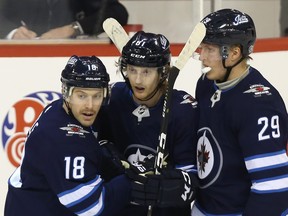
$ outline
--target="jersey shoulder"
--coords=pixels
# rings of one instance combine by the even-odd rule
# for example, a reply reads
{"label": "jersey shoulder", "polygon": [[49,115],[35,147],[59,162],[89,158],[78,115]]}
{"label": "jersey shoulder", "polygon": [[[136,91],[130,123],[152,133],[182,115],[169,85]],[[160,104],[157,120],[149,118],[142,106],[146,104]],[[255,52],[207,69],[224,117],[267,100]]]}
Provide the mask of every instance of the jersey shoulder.
{"label": "jersey shoulder", "polygon": [[197,100],[190,94],[183,90],[178,90],[174,89],[173,92],[173,106],[188,107],[197,108],[198,106]]}
{"label": "jersey shoulder", "polygon": [[131,90],[130,89],[127,85],[126,82],[115,82],[110,85],[111,91],[110,100],[114,100],[119,98],[123,98],[123,95],[125,98],[126,94],[128,96],[132,94]]}
{"label": "jersey shoulder", "polygon": [[264,107],[270,105],[268,106],[281,107],[285,107],[284,102],[277,89],[266,79],[264,77],[259,71],[252,67],[250,68],[250,72],[239,84],[239,100],[238,102],[242,104],[246,104],[248,106],[254,106],[252,107],[258,106],[263,108],[264,105]]}

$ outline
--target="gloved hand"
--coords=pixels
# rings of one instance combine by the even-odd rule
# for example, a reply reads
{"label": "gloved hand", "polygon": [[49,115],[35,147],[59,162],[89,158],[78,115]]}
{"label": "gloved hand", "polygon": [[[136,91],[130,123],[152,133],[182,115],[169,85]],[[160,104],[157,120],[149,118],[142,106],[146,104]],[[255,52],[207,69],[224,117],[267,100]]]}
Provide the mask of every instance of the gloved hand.
{"label": "gloved hand", "polygon": [[187,172],[177,169],[163,169],[160,175],[146,175],[139,178],[132,183],[132,202],[140,205],[149,206],[147,205],[162,207],[178,207],[185,206],[189,204],[194,200],[195,196],[196,189],[198,186],[198,181],[197,177],[192,174],[189,175]]}
{"label": "gloved hand", "polygon": [[109,181],[110,180],[114,177],[125,173],[125,164],[129,163],[124,160],[124,156],[120,154],[113,143],[106,140],[101,140],[99,143],[101,147],[102,165],[100,166],[101,168],[100,173],[101,171],[101,176],[105,181]]}
{"label": "gloved hand", "polygon": [[149,155],[145,157],[143,161],[138,161],[128,165],[130,166],[128,167],[126,167],[126,173],[130,179],[131,178],[134,181],[142,181],[142,178],[146,178],[143,176],[154,174],[154,170],[155,156],[151,154],[149,154]]}

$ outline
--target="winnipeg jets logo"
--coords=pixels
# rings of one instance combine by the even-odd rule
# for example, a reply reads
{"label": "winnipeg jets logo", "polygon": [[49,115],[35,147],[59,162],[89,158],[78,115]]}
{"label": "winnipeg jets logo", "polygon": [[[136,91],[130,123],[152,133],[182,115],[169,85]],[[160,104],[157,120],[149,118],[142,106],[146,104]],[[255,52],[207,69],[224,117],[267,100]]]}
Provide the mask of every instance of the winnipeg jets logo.
{"label": "winnipeg jets logo", "polygon": [[216,138],[213,134],[210,128],[206,127],[202,127],[202,128],[198,130],[198,134],[197,151],[197,164],[198,174],[200,181],[201,188],[205,188],[210,186],[212,184],[218,179],[222,169],[223,165],[223,155],[221,147],[218,142]]}
{"label": "winnipeg jets logo", "polygon": [[128,155],[130,156],[127,158],[128,161],[133,164],[138,162],[139,161],[143,161],[146,156],[142,154],[139,148],[138,148],[135,154]]}
{"label": "winnipeg jets logo", "polygon": [[149,109],[144,105],[140,105],[131,113],[138,118],[138,122],[141,122],[142,120],[142,118],[147,117],[151,116],[150,115]]}
{"label": "winnipeg jets logo", "polygon": [[249,90],[244,91],[244,93],[253,93],[254,95],[254,96],[258,97],[264,94],[265,95],[271,95],[271,92],[269,91],[270,89],[270,87],[265,87],[264,85],[260,84],[254,84],[256,85],[251,85]]}
{"label": "winnipeg jets logo", "polygon": [[217,90],[212,96],[210,99],[212,103],[211,107],[214,107],[215,103],[219,101],[220,101],[221,97],[221,90]]}
{"label": "winnipeg jets logo", "polygon": [[205,173],[205,171],[206,163],[207,165],[210,158],[209,153],[210,155],[210,151],[205,147],[207,147],[205,143],[206,131],[203,135],[204,137],[202,141],[203,141],[200,145],[200,149],[199,147],[197,151],[198,165],[198,170],[200,173],[201,174]]}
{"label": "winnipeg jets logo", "polygon": [[238,15],[235,17],[235,21],[232,23],[236,26],[243,23],[247,23],[248,22],[248,18],[244,15]]}
{"label": "winnipeg jets logo", "polygon": [[75,134],[81,136],[86,136],[84,135],[90,132],[85,130],[81,127],[81,126],[73,124],[69,124],[65,127],[61,127],[60,129],[68,132],[67,133],[66,135],[69,136],[71,136]]}

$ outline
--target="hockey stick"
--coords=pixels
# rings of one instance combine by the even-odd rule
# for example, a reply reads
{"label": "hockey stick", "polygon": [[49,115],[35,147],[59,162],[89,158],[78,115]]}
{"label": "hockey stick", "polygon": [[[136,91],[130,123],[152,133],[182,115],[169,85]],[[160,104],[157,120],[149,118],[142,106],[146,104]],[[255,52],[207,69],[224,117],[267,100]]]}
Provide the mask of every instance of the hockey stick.
{"label": "hockey stick", "polygon": [[[160,132],[159,143],[157,147],[157,153],[155,161],[155,174],[160,174],[160,170],[162,167],[164,161],[165,147],[166,143],[167,131],[168,124],[170,111],[171,109],[173,88],[177,77],[178,77],[179,73],[183,68],[196,49],[197,49],[204,38],[206,33],[206,29],[204,23],[198,23],[195,27],[175,62],[175,65],[169,70],[168,83],[166,89],[164,100],[162,115],[162,123]],[[152,216],[152,206],[149,206],[147,216]]]}
{"label": "hockey stick", "polygon": [[124,29],[121,25],[116,19],[112,18],[107,18],[103,23],[103,28],[106,33],[112,41],[119,51],[121,53],[123,48],[129,40],[130,39],[128,35]]}
{"label": "hockey stick", "polygon": [[175,64],[169,71],[168,84],[166,89],[163,107],[162,116],[162,122],[159,141],[159,144],[157,148],[157,153],[155,163],[155,174],[159,174],[162,167],[165,149],[167,130],[169,115],[171,107],[171,97],[174,85],[179,72],[185,65],[194,52],[198,47],[204,38],[206,33],[206,29],[204,23],[198,23],[195,27],[175,62]]}

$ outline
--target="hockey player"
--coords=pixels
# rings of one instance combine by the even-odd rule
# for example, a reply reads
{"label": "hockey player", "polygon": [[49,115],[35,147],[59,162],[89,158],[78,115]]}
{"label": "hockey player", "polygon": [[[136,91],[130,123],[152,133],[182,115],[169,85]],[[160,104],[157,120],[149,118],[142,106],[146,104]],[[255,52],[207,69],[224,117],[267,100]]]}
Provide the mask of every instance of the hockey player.
{"label": "hockey player", "polygon": [[[159,143],[159,136],[161,124],[161,119],[168,73],[171,60],[171,55],[169,42],[166,37],[160,34],[148,33],[140,31],[133,36],[124,47],[119,62],[120,71],[125,81],[112,84],[110,103],[100,116],[104,118],[101,120],[102,130],[104,122],[108,125],[105,132],[99,132],[99,136],[113,141],[118,151],[124,154],[130,163],[141,161],[148,155],[155,155],[157,147]],[[187,93],[183,91],[173,90],[172,106],[169,120],[165,155],[168,166],[159,176],[151,175],[147,175],[147,181],[141,190],[141,185],[138,191],[131,192],[140,196],[133,198],[137,199],[136,203],[141,205],[130,205],[118,215],[133,215],[146,216],[149,203],[153,206],[153,216],[168,215],[179,215],[183,216],[191,214],[190,199],[193,192],[193,188],[196,184],[192,174],[196,172],[195,161],[197,120],[198,114],[197,102]],[[191,174],[191,179],[185,177],[187,173]],[[152,188],[156,191],[146,191],[147,188]],[[153,187],[154,182],[157,186]],[[183,199],[180,197],[183,193]],[[149,200],[149,192],[151,196]],[[172,185],[169,184],[173,181]]]}
{"label": "hockey player", "polygon": [[253,21],[250,16],[237,10],[229,9],[222,9],[206,16],[202,21],[208,30],[200,48],[200,59],[203,64],[205,75],[198,80],[196,91],[196,98],[199,104],[200,114],[197,149],[198,167],[198,174],[200,178],[200,189],[196,196],[195,204],[192,210],[192,216],[240,215],[251,216],[261,215],[270,216],[283,216],[288,214],[288,158],[285,150],[288,137],[288,121],[287,112],[283,101],[277,90],[254,68],[248,64],[256,38],[256,31]]}
{"label": "hockey player", "polygon": [[22,215],[40,216],[97,215],[116,215],[130,199],[130,182],[126,176],[121,175],[105,183],[99,174],[104,172],[107,165],[102,163],[102,156],[96,135],[91,126],[95,119],[102,104],[108,100],[108,88],[109,76],[103,63],[96,56],[71,56],[61,76],[63,98],[48,105],[30,130],[25,144],[24,153],[21,164],[9,179],[9,188],[6,200],[4,216]]}

